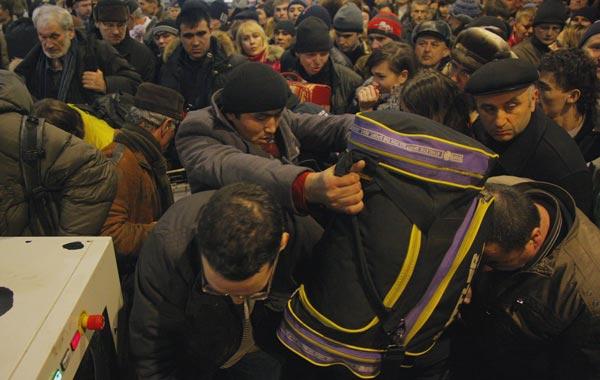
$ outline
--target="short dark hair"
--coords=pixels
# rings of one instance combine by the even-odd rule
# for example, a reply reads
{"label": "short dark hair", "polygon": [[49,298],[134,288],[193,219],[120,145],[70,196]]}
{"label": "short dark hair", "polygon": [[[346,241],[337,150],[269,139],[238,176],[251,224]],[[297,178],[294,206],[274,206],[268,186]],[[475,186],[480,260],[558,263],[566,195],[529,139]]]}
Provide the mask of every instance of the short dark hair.
{"label": "short dark hair", "polygon": [[179,14],[176,19],[176,25],[177,29],[181,30],[181,25],[183,24],[187,26],[192,28],[196,26],[202,21],[206,21],[207,25],[210,26],[210,15],[207,9],[201,5],[192,5],[194,6],[184,7]]}
{"label": "short dark hair", "polygon": [[596,91],[598,84],[598,80],[596,74],[596,64],[581,49],[575,48],[569,49],[560,49],[544,55],[539,66],[539,72],[544,71],[553,73],[557,85],[564,91],[569,91],[575,89],[581,90],[581,96],[576,105],[579,112],[584,115],[595,110],[597,95]]}
{"label": "short dark hair", "polygon": [[490,232],[487,242],[496,244],[505,252],[509,252],[516,249],[523,249],[530,239],[533,229],[540,226],[540,218],[539,213],[532,199],[524,192],[514,187],[500,184],[486,184],[485,188],[495,197],[494,205],[491,215],[491,225]]}
{"label": "short dark hair", "polygon": [[234,281],[240,281],[255,275],[267,263],[273,263],[279,249],[284,228],[283,212],[280,206],[271,193],[259,185],[246,183],[236,183],[224,187],[217,191],[203,209],[199,222],[196,239],[200,254],[204,257],[214,270],[227,279]]}
{"label": "short dark hair", "polygon": [[392,41],[379,49],[372,52],[366,62],[366,67],[369,71],[374,67],[379,65],[384,62],[388,62],[389,69],[393,72],[398,75],[404,70],[408,70],[408,78],[411,78],[415,75],[417,66],[414,50],[410,45],[404,42],[400,42]]}
{"label": "short dark hair", "polygon": [[428,69],[420,72],[413,78],[407,81],[401,88],[400,93],[400,97],[406,109],[403,111],[414,113],[426,117],[465,134],[469,135],[468,129],[469,117],[469,105],[466,96],[450,78],[433,69]]}
{"label": "short dark hair", "polygon": [[78,112],[63,102],[55,99],[47,98],[41,100],[34,104],[32,115],[39,118],[44,118],[53,125],[79,138],[84,139],[84,129],[82,117]]}

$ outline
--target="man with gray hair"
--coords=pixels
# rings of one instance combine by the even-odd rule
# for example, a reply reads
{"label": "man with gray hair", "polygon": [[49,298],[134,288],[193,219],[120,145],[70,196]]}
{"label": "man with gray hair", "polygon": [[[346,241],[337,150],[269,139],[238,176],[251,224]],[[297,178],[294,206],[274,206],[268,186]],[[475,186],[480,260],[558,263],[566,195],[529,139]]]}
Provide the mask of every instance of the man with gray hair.
{"label": "man with gray hair", "polygon": [[[133,265],[127,267],[133,272],[135,261],[145,239],[158,219],[174,201],[166,173],[167,165],[162,153],[166,150],[175,134],[175,128],[182,119],[184,101],[182,96],[175,91],[165,87],[146,82],[141,84],[133,100],[133,105],[126,117],[126,123],[116,135],[112,144],[103,149],[108,158],[115,162],[119,179],[119,187],[108,217],[100,234],[113,237],[119,265],[130,260]],[[125,269],[118,265],[121,272]]]}
{"label": "man with gray hair", "polygon": [[30,92],[36,99],[53,98],[70,103],[92,103],[98,95],[120,91],[134,94],[140,82],[140,76],[117,52],[108,42],[86,37],[85,32],[74,29],[72,17],[66,9],[52,5],[44,5],[33,11],[33,21],[38,34],[39,44],[33,48],[15,70],[17,74],[23,77]]}

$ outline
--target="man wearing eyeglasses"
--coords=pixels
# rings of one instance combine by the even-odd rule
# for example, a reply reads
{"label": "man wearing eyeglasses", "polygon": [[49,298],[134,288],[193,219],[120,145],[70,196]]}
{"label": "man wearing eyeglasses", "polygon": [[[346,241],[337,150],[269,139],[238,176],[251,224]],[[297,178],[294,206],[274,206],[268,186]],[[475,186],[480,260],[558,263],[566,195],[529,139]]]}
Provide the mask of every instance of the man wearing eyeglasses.
{"label": "man wearing eyeglasses", "polygon": [[101,38],[111,44],[120,54],[124,58],[130,63],[141,76],[143,81],[154,81],[155,77],[156,60],[151,50],[144,44],[132,38],[128,32],[128,27],[127,22],[130,17],[130,11],[127,3],[120,0],[100,0],[94,9],[94,15],[95,25],[99,32]]}
{"label": "man wearing eyeglasses", "polygon": [[214,92],[224,86],[229,71],[247,60],[239,54],[227,54],[215,36],[211,37],[210,16],[207,6],[202,2],[187,2],[183,7],[176,20],[176,25],[179,30],[181,43],[169,57],[167,61],[161,68],[158,83],[162,85],[173,89],[185,97],[186,110],[195,110],[210,106],[210,99]]}
{"label": "man wearing eyeglasses", "polygon": [[236,183],[214,191],[197,193],[176,203],[161,219],[147,240],[138,264],[135,282],[135,295],[130,325],[131,331],[131,348],[138,379],[249,379],[274,380],[280,377],[280,364],[267,352],[275,337],[274,332],[280,317],[279,312],[294,287],[290,282],[293,261],[301,254],[311,249],[318,236],[305,233],[284,222],[284,213],[272,194],[259,185],[244,183]]}

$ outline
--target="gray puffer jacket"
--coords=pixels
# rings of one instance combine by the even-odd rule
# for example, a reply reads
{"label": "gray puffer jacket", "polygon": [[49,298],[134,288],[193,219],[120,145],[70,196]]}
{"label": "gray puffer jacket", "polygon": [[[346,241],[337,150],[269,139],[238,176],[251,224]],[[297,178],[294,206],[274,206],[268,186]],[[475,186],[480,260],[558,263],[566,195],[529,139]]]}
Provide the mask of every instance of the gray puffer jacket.
{"label": "gray puffer jacket", "polygon": [[[97,149],[72,135],[49,124],[44,125],[43,144],[45,155],[41,162],[41,185],[50,192],[52,201],[50,207],[56,210],[56,235],[97,235],[106,218],[117,188],[117,179],[114,167]],[[25,198],[25,192],[19,158],[20,140],[20,127],[23,116],[29,114],[33,104],[32,99],[26,87],[15,74],[5,70],[0,70],[0,134],[2,141],[0,148],[0,236],[24,236],[31,235],[28,203]]]}

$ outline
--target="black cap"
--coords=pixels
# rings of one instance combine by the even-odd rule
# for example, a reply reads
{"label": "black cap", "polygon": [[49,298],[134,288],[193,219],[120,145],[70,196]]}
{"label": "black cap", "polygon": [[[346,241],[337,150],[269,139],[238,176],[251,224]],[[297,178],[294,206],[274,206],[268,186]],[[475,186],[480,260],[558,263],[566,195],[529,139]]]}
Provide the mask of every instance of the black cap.
{"label": "black cap", "polygon": [[444,42],[448,47],[452,47],[451,37],[452,39],[452,32],[451,28],[448,23],[442,20],[427,20],[429,21],[424,21],[415,27],[412,33],[412,41],[414,45],[418,37],[426,35],[432,36],[437,38]]}
{"label": "black cap", "polygon": [[270,66],[262,63],[254,62],[250,62],[239,65],[231,71],[228,80],[223,89],[221,95],[222,109],[224,113],[232,113],[236,114],[261,112],[285,108],[290,93],[290,89],[286,80],[276,71]]}
{"label": "black cap", "polygon": [[477,96],[488,95],[508,92],[524,88],[529,86],[539,79],[539,75],[535,66],[524,60],[508,58],[495,61],[486,64],[472,74],[465,87],[465,92]]}

